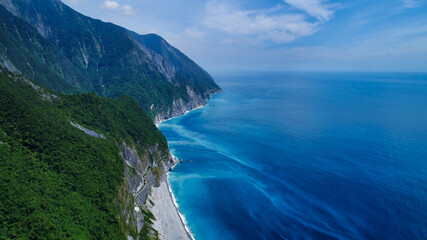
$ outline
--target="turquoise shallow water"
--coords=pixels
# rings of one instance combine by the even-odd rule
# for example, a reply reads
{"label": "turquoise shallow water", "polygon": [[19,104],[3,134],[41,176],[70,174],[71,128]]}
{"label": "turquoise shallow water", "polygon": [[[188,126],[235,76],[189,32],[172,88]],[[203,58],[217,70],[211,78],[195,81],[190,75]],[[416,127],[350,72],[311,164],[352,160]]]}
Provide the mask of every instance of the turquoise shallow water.
{"label": "turquoise shallow water", "polygon": [[160,129],[168,140],[172,153],[185,162],[171,171],[169,178],[180,208],[197,240],[218,239],[427,239],[427,74],[341,73],[258,73],[225,74],[214,77],[225,91],[213,98],[207,107],[161,124]]}

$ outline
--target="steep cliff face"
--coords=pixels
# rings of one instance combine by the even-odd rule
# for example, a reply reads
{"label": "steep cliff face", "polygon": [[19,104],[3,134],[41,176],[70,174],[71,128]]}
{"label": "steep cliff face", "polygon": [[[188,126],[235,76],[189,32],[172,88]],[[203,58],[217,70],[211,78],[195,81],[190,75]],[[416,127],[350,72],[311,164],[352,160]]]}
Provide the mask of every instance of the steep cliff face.
{"label": "steep cliff face", "polygon": [[122,239],[158,239],[157,232],[153,227],[154,216],[147,206],[148,198],[152,189],[165,179],[166,173],[176,162],[169,152],[166,140],[140,106],[128,95],[115,100],[99,97],[94,94],[62,95],[54,93],[36,84],[26,77],[11,72],[0,63],[0,174],[0,196],[0,220],[2,224],[0,238],[13,239],[43,238]]}
{"label": "steep cliff face", "polygon": [[187,112],[204,106],[207,104],[207,100],[211,98],[211,96],[218,93],[223,90],[214,90],[208,91],[202,94],[200,93],[196,93],[191,87],[187,86],[187,92],[189,96],[187,102],[182,99],[174,99],[172,104],[170,108],[157,114],[154,119],[154,124],[158,124],[162,122],[171,118],[183,115]]}
{"label": "steep cliff face", "polygon": [[128,95],[115,100],[97,97],[93,93],[60,97],[64,100],[62,107],[72,121],[74,126],[90,136],[109,139],[114,139],[124,168],[116,170],[123,172],[121,185],[114,202],[119,210],[119,221],[121,228],[128,239],[157,239],[157,232],[152,225],[155,218],[147,206],[147,199],[154,187],[159,185],[160,181],[164,179],[167,172],[176,162],[169,152],[167,143],[165,138],[138,104]]}
{"label": "steep cliff face", "polygon": [[177,162],[168,151],[164,152],[159,149],[159,145],[157,144],[146,149],[142,155],[138,153],[135,146],[130,146],[123,142],[120,146],[121,152],[125,165],[125,179],[120,191],[119,197],[116,201],[120,207],[120,221],[126,233],[128,239],[140,239],[140,235],[148,236],[155,239],[157,233],[152,226],[152,215],[146,203],[148,196],[154,187],[159,185],[161,180],[166,176],[166,172]]}

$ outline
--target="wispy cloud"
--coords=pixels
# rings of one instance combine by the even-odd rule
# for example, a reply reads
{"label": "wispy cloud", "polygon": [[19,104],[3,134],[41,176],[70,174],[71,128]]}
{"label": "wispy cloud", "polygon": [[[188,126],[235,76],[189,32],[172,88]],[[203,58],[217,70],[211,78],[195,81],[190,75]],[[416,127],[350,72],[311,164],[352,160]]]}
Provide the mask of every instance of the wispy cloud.
{"label": "wispy cloud", "polygon": [[135,11],[132,6],[128,5],[124,5],[120,8],[122,9],[122,13],[127,16],[131,16],[135,14]]}
{"label": "wispy cloud", "polygon": [[135,14],[135,11],[133,7],[129,5],[123,5],[121,6],[118,2],[110,0],[106,0],[99,7],[105,10],[115,11],[123,15],[127,16],[131,16]]}
{"label": "wispy cloud", "polygon": [[414,8],[419,6],[420,2],[416,0],[402,0],[403,4],[403,8]]}
{"label": "wispy cloud", "polygon": [[100,7],[103,9],[116,11],[120,10],[120,6],[117,2],[108,0],[104,1],[102,5]]}
{"label": "wispy cloud", "polygon": [[[321,21],[326,21],[330,20],[334,12],[332,11],[333,5],[325,4],[322,1],[318,0],[284,0],[284,2],[296,8],[301,10],[314,17],[320,20]],[[406,0],[409,1],[411,0]]]}
{"label": "wispy cloud", "polygon": [[[230,34],[251,35],[260,40],[270,40],[277,43],[286,43],[291,42],[298,38],[310,35],[316,32],[318,26],[325,21],[329,20],[332,16],[333,12],[316,0],[306,1],[304,0],[305,4],[297,3],[297,0],[285,0],[307,13],[280,13],[281,8],[265,9],[246,11],[237,9],[226,1],[210,0],[206,5],[205,9],[206,13],[203,24],[209,28],[223,31]],[[308,18],[314,15],[317,19],[313,21]]]}

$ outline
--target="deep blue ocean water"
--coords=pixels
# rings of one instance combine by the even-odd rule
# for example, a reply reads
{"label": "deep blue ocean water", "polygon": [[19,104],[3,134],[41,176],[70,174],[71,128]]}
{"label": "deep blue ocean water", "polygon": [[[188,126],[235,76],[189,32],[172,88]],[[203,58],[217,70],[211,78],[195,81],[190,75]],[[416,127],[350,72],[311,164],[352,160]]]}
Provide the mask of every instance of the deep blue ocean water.
{"label": "deep blue ocean water", "polygon": [[160,125],[160,129],[169,141],[170,148],[174,155],[183,160],[168,176],[181,211],[185,216],[192,232],[197,240],[262,239],[427,239],[427,74],[365,73],[257,73],[221,74],[215,77],[224,92],[215,96],[206,107]]}

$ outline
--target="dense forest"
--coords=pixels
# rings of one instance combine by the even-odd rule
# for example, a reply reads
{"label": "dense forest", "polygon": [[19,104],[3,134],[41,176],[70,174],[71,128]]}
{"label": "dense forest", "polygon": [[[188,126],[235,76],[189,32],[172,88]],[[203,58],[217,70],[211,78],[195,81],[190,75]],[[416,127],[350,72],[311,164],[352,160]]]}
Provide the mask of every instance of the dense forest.
{"label": "dense forest", "polygon": [[[123,160],[119,155],[118,142],[124,141],[134,143],[141,149],[151,144],[158,143],[167,150],[166,140],[145,113],[133,99],[127,96],[114,100],[98,97],[93,94],[71,95],[54,95],[47,90],[31,83],[28,79],[10,73],[1,68],[0,79],[0,208],[0,239],[124,239],[125,235],[119,223],[119,210],[114,201],[123,182],[124,172]],[[105,135],[106,139],[91,137],[70,124],[71,120]]]}

